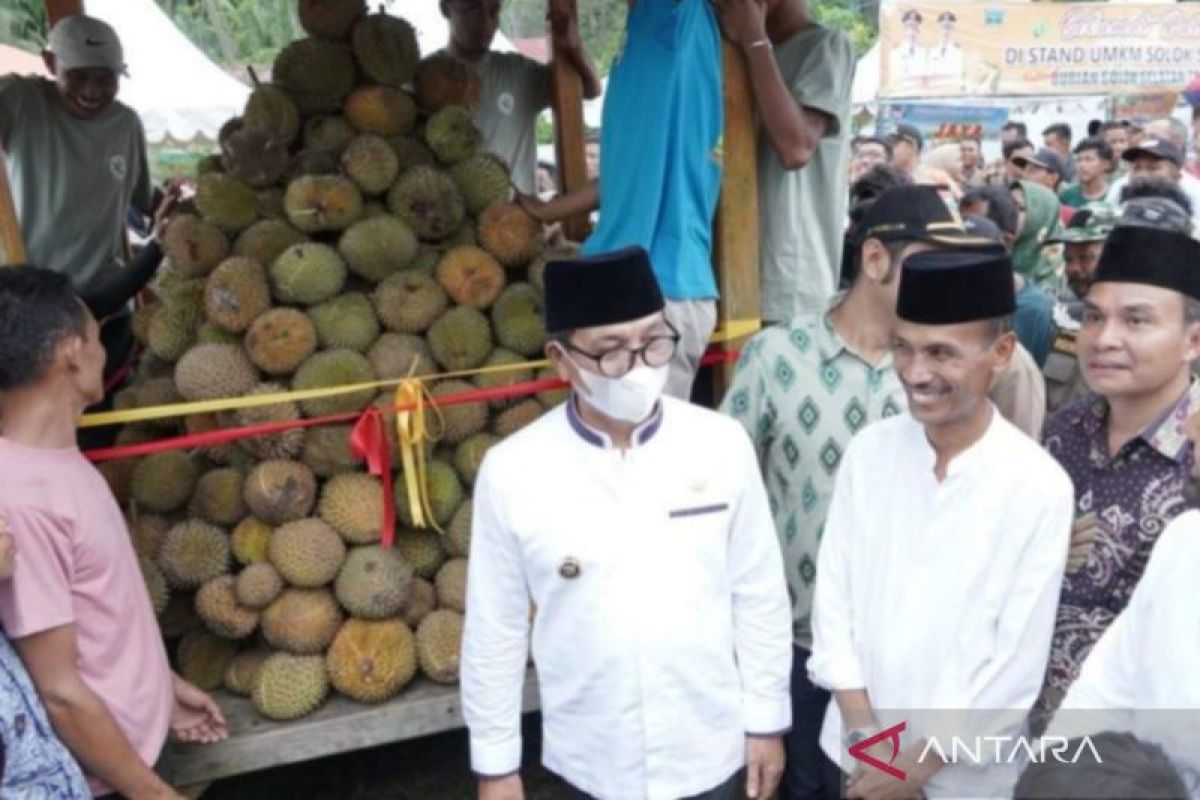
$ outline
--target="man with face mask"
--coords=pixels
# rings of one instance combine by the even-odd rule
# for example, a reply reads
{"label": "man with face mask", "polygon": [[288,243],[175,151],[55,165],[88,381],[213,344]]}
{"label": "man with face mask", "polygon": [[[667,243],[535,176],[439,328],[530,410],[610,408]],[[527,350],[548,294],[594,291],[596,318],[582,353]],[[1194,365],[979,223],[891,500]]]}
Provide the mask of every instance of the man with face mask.
{"label": "man with face mask", "polygon": [[[1012,265],[1008,256],[995,249],[984,251],[940,251],[910,255],[901,271],[893,356],[910,412],[869,425],[851,441],[840,466],[819,555],[813,622],[814,646],[808,669],[813,681],[835,694],[822,727],[821,744],[828,757],[850,770],[848,750],[906,720],[906,731],[866,752],[906,774],[903,781],[860,763],[850,777],[845,797],[1009,797],[1017,777],[1015,764],[948,765],[923,749],[930,734],[947,732],[936,710],[1029,709],[1037,697],[1054,627],[1054,612],[1066,559],[1072,504],[1071,483],[1062,469],[1035,442],[1004,419],[987,398],[989,384],[1010,359],[1016,342],[1009,323],[1015,307]],[[1021,719],[961,719],[956,736],[1019,734]],[[930,714],[900,711],[901,719],[889,718],[887,710],[930,710]]]}
{"label": "man with face mask", "polygon": [[781,557],[754,451],[737,422],[663,394],[668,366],[680,339],[664,316],[664,301],[644,249],[632,249],[548,265],[545,276],[548,355],[573,391],[565,403],[488,452],[476,482],[466,620],[461,664],[463,706],[482,800],[520,799],[520,700],[530,643],[538,675],[544,726],[544,763],[570,783],[577,797],[665,800],[694,797],[714,800],[737,797],[742,767],[749,797],[770,797],[783,769],[782,735],[790,726],[791,619]]}

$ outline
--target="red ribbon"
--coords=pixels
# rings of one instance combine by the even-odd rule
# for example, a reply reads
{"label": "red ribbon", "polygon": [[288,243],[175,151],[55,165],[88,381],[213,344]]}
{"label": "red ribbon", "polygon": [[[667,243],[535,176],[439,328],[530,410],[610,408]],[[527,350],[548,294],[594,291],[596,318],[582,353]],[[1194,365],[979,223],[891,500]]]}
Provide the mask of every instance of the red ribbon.
{"label": "red ribbon", "polygon": [[380,479],[383,496],[383,520],[381,530],[381,543],[384,548],[390,548],[394,545],[396,516],[394,494],[391,473],[392,460],[384,416],[378,407],[372,405],[362,413],[352,431],[350,441],[353,453],[358,460],[365,461],[370,474]]}

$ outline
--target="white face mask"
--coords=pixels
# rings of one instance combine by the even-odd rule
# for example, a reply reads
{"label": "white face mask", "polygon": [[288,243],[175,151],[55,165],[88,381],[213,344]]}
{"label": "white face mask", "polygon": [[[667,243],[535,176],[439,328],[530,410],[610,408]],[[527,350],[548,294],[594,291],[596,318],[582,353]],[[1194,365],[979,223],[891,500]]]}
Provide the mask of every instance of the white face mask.
{"label": "white face mask", "polygon": [[613,419],[636,424],[646,420],[662,397],[668,379],[669,365],[655,368],[644,365],[638,366],[619,378],[612,378],[594,373],[579,367],[576,362],[576,367],[582,383],[581,393],[589,404],[604,415]]}

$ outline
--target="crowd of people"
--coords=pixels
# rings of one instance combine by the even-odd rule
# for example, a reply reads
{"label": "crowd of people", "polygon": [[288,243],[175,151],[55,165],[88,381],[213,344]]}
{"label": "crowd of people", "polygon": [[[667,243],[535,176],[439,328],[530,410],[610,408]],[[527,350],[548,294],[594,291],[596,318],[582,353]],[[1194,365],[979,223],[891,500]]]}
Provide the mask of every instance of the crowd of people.
{"label": "crowd of people", "polygon": [[[1004,126],[1000,161],[986,164],[978,138],[934,143],[908,124],[882,135],[852,137],[849,98],[855,62],[847,36],[812,19],[804,0],[631,0],[625,40],[609,78],[593,180],[582,192],[548,197],[535,159],[535,117],[549,103],[550,71],[520,56],[492,53],[501,0],[440,0],[452,34],[447,50],[480,71],[482,90],[476,116],[489,148],[509,163],[522,207],[545,223],[596,211],[598,224],[578,256],[545,269],[546,354],[572,390],[570,400],[489,451],[476,482],[461,693],[481,800],[521,800],[521,687],[530,650],[539,676],[546,763],[582,798],[827,798],[1196,796],[1200,789],[1194,718],[1166,724],[1146,709],[1200,709],[1200,635],[1191,590],[1200,562],[1194,442],[1200,437],[1200,242],[1193,238],[1200,182],[1187,167],[1188,128],[1175,120],[1098,123],[1077,143],[1065,122],[1047,127],[1039,148],[1019,120]],[[0,79],[0,132],[32,266],[0,273],[0,796],[177,798],[154,768],[169,730],[185,742],[215,743],[229,734],[213,700],[171,673],[119,508],[78,446],[78,417],[106,396],[105,373],[128,356],[126,307],[163,260],[156,244],[129,263],[121,232],[130,205],[163,222],[179,191],[151,192],[140,122],[116,97],[124,64],[119,40],[103,22],[77,15],[51,30],[46,62],[55,80]],[[722,36],[743,53],[759,114],[758,177],[763,330],[743,344],[732,384],[713,411],[688,402],[717,317],[712,230],[723,174]],[[945,730],[960,736],[1089,738],[1093,761],[958,759],[928,749]],[[601,90],[571,17],[553,16],[554,51],[579,71],[587,97]]]}

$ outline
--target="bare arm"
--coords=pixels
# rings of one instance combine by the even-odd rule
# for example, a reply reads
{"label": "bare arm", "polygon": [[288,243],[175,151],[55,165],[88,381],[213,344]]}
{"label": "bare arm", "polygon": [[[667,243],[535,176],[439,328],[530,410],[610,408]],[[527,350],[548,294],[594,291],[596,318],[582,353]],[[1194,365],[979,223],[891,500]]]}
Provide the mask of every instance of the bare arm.
{"label": "bare arm", "polygon": [[553,224],[581,214],[589,214],[599,208],[600,202],[597,182],[593,179],[584,188],[560,195],[546,201],[527,195],[518,195],[517,201],[526,212],[544,224]]}
{"label": "bare arm", "polygon": [[135,800],[164,798],[174,800],[181,797],[145,764],[116,723],[101,699],[84,683],[77,669],[78,657],[74,624],[63,626],[16,640],[14,644],[32,679],[54,728],[64,743],[88,773],[98,777],[119,793]]}

